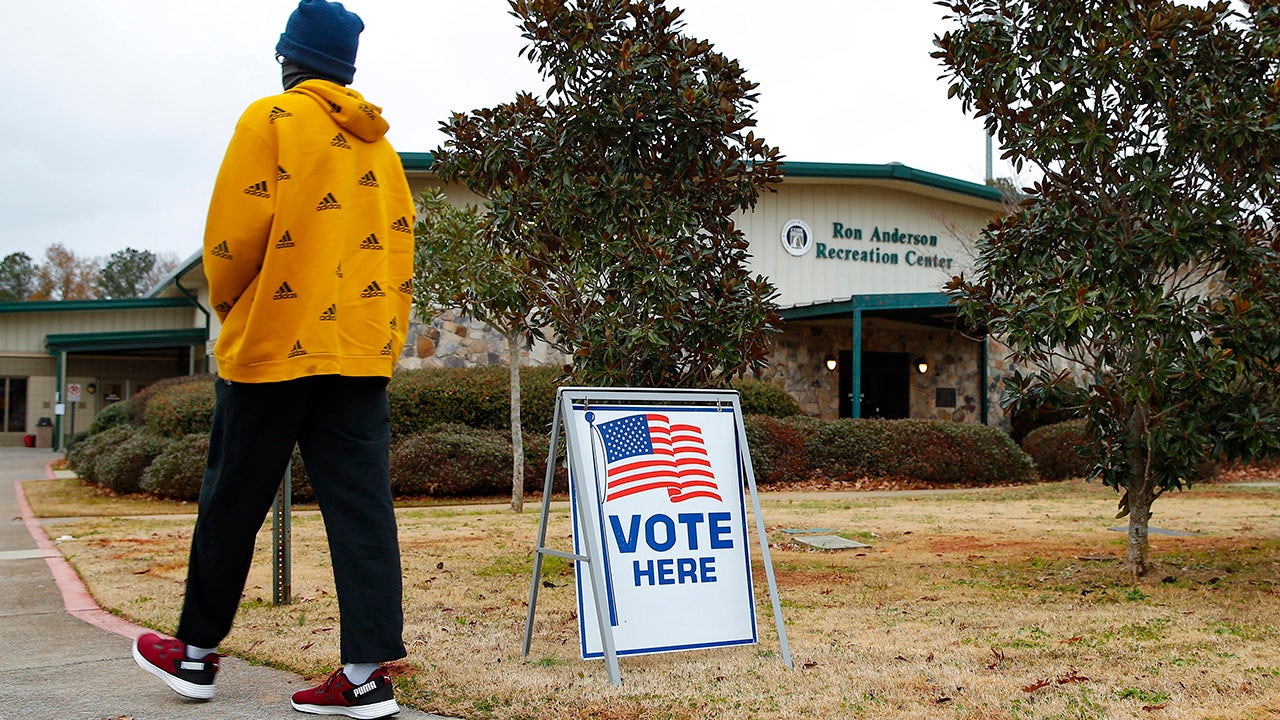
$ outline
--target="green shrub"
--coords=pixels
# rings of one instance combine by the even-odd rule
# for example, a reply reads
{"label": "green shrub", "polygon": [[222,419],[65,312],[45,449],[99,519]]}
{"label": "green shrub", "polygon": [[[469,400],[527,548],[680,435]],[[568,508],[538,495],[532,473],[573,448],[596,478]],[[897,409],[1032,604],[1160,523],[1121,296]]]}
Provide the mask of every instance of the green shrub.
{"label": "green shrub", "polygon": [[213,382],[208,376],[194,376],[202,379],[198,382],[185,382],[150,388],[151,397],[145,404],[143,415],[144,424],[149,432],[167,438],[177,438],[194,433],[209,433],[211,427],[215,402],[215,390]]}
{"label": "green shrub", "polygon": [[139,485],[141,490],[162,498],[187,501],[193,501],[198,499],[205,468],[209,444],[209,433],[191,433],[171,441],[143,472]]}
{"label": "green shrub", "polygon": [[291,459],[291,502],[300,503],[313,502],[315,498],[313,489],[310,484],[308,475],[298,447],[295,445]]}
{"label": "green shrub", "polygon": [[805,431],[797,424],[790,424],[765,415],[748,415],[743,418],[756,482],[761,485],[808,479],[811,467],[808,459],[805,442]]}
{"label": "green shrub", "polygon": [[89,425],[88,431],[89,435],[97,434],[109,428],[128,423],[128,410],[127,403],[121,402],[113,402],[99,411]]}
{"label": "green shrub", "polygon": [[[475,428],[499,430],[510,427],[510,375],[507,366],[473,368],[431,368],[395,372],[388,387],[391,412],[392,437],[401,438],[418,433],[438,424],[459,424]],[[552,418],[559,371],[553,368],[521,368],[521,425],[528,431],[547,432]]]}
{"label": "green shrub", "polygon": [[767,382],[750,379],[743,379],[732,382],[732,388],[739,392],[741,410],[744,415],[759,415],[780,418],[802,415],[803,411],[797,401],[783,389]]}
{"label": "green shrub", "polygon": [[1033,460],[1041,478],[1049,481],[1088,476],[1091,464],[1082,452],[1090,444],[1084,419],[1063,422],[1038,428],[1030,432],[1022,442],[1022,448]]}
{"label": "green shrub", "polygon": [[68,457],[71,467],[82,480],[95,484],[100,484],[97,472],[97,464],[106,450],[115,447],[136,433],[138,428],[125,424],[108,428],[98,433],[90,435],[74,445],[69,452]]}
{"label": "green shrub", "polygon": [[[525,460],[524,480],[525,492],[541,492],[545,489],[546,470],[549,448],[549,437],[546,431],[540,432],[526,432],[523,437]],[[564,461],[565,455],[564,442],[559,442],[552,488],[552,493],[562,493],[568,491],[568,476]],[[508,462],[508,482],[510,464]]]}
{"label": "green shrub", "polygon": [[[148,466],[140,484],[141,490],[164,498],[193,501],[197,500],[206,465],[209,443],[209,433],[191,433],[171,441],[171,445]],[[292,455],[291,488],[291,500],[296,503],[311,502],[314,497],[299,451],[295,448]]]}
{"label": "green shrub", "polygon": [[511,480],[511,450],[508,435],[501,431],[480,429],[456,425],[446,425],[402,438],[394,444],[391,453],[391,481],[393,493],[398,496],[422,496],[455,497],[484,496],[509,493]]}
{"label": "green shrub", "polygon": [[141,479],[145,470],[167,447],[171,441],[137,428],[132,428],[133,432],[120,443],[100,449],[93,471],[99,485],[119,494],[127,494],[139,492]]}
{"label": "green shrub", "polygon": [[1019,444],[1035,429],[1079,418],[1085,393],[1084,389],[1072,384],[1057,384],[1043,388],[1038,394],[1022,398],[1009,409],[1010,434],[1014,441]]}
{"label": "green shrub", "polygon": [[862,420],[815,421],[807,418],[789,418],[780,422],[798,431],[804,439],[812,475],[839,482],[863,478],[912,480],[937,485],[979,485],[1035,481],[1035,472],[1031,460],[1001,431],[993,427],[927,420]]}
{"label": "green shrub", "polygon": [[204,384],[211,387],[216,376],[208,374],[198,374],[172,377],[156,381],[140,391],[133,394],[125,403],[129,423],[140,426],[145,424],[146,409],[151,400],[167,388],[191,384]]}

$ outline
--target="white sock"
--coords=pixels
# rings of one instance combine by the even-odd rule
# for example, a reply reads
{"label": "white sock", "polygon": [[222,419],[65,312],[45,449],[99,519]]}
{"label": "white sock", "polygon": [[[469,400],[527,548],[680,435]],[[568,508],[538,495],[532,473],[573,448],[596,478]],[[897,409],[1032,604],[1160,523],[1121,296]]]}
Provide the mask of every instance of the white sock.
{"label": "white sock", "polygon": [[202,660],[209,654],[216,652],[216,648],[202,648],[190,645],[186,645],[186,655],[188,659],[198,660]]}
{"label": "white sock", "polygon": [[368,681],[369,677],[380,667],[380,663],[346,663],[344,666],[344,673],[350,682],[357,686],[363,684]]}

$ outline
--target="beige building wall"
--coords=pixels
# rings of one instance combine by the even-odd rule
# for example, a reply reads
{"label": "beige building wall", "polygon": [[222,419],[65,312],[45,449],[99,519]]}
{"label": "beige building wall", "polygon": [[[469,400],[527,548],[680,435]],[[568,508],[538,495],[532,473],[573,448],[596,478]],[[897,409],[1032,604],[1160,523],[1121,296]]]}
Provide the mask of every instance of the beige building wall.
{"label": "beige building wall", "polygon": [[[994,213],[992,209],[869,184],[829,181],[825,184],[789,179],[777,192],[762,195],[754,212],[739,217],[738,224],[750,241],[753,269],[768,276],[780,290],[779,305],[785,307],[829,302],[859,295],[939,292],[946,281],[972,264],[972,242]],[[781,237],[785,225],[794,219],[805,222],[813,233],[813,246],[801,256],[794,256],[787,251]]]}

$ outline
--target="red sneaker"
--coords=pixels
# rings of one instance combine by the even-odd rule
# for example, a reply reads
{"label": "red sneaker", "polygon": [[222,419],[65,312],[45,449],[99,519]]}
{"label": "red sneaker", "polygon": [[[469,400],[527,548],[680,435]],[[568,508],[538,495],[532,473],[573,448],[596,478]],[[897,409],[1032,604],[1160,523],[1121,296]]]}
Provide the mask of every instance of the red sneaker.
{"label": "red sneaker", "polygon": [[341,667],[336,670],[321,684],[315,687],[297,692],[292,697],[292,707],[301,712],[329,715],[342,715],[363,720],[387,717],[400,711],[396,702],[390,676],[385,667],[378,667],[365,683],[356,686],[347,678]]}
{"label": "red sneaker", "polygon": [[135,640],[132,651],[133,656],[138,665],[163,681],[178,694],[191,699],[208,700],[214,696],[214,678],[219,668],[220,656],[216,653],[210,653],[200,660],[187,659],[185,644],[180,640],[163,637],[154,633],[146,633]]}

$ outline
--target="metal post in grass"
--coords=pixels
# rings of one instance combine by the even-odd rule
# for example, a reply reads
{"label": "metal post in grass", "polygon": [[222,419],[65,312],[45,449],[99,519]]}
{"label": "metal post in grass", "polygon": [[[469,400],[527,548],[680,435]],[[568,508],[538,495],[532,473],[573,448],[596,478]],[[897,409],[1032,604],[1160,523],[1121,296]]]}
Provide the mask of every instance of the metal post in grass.
{"label": "metal post in grass", "polygon": [[273,583],[273,605],[279,606],[289,604],[291,600],[291,466],[291,461],[286,467],[281,484],[273,504],[273,554],[274,560]]}

